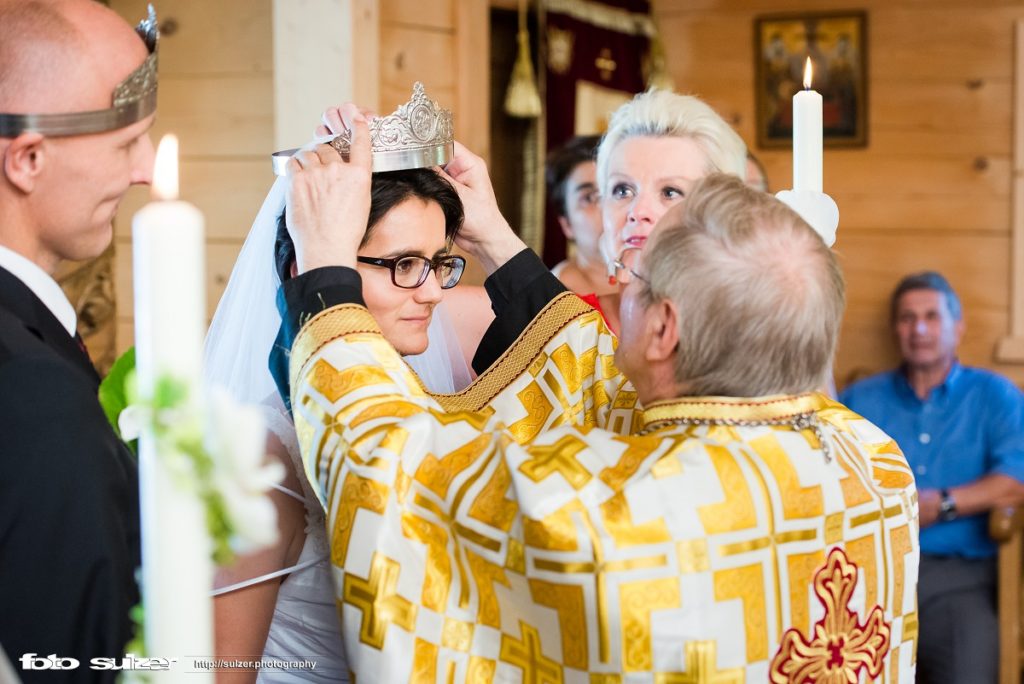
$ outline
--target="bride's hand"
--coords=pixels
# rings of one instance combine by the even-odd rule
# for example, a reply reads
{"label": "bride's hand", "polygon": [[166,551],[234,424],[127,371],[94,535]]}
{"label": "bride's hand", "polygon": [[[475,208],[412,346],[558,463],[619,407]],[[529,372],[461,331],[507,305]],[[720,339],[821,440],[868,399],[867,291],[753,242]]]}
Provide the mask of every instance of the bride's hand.
{"label": "bride's hand", "polygon": [[452,184],[462,201],[465,216],[463,225],[456,235],[455,241],[458,246],[479,260],[489,275],[526,247],[512,229],[499,210],[485,162],[456,141],[454,158],[442,169],[438,169],[438,173]]}
{"label": "bride's hand", "polygon": [[295,245],[297,266],[299,273],[326,266],[344,266],[355,267],[358,248],[365,232],[369,213],[372,163],[368,124],[364,116],[353,104],[341,107],[342,122],[353,132],[349,160],[345,161],[333,147],[323,144],[296,154],[287,164],[289,185],[286,206],[286,224]]}

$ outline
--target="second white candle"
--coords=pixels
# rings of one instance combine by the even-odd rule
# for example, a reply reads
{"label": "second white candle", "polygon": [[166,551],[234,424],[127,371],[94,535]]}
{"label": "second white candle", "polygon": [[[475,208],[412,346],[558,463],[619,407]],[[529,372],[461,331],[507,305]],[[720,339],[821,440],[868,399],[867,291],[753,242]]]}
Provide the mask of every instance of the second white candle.
{"label": "second white candle", "polygon": [[804,73],[804,89],[796,94],[793,99],[793,189],[823,192],[823,127],[822,96],[811,88],[811,61],[808,57]]}

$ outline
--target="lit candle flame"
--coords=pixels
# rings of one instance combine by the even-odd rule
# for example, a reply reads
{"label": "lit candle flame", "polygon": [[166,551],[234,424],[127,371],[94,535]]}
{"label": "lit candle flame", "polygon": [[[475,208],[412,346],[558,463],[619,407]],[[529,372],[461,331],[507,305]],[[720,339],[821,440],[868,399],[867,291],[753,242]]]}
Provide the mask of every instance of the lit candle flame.
{"label": "lit candle flame", "polygon": [[811,89],[812,77],[812,62],[809,56],[806,59],[803,78],[803,85],[805,90]]}
{"label": "lit candle flame", "polygon": [[178,138],[172,134],[166,134],[160,141],[156,155],[152,191],[153,198],[159,200],[177,200],[179,191],[178,170]]}

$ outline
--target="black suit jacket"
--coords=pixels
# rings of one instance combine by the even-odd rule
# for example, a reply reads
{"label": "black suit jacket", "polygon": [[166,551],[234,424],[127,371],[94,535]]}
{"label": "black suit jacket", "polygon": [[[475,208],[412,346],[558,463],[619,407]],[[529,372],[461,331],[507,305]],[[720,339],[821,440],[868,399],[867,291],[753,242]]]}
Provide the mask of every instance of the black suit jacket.
{"label": "black suit jacket", "polygon": [[[122,657],[130,632],[129,610],[139,599],[134,573],[140,559],[137,469],[130,453],[109,426],[97,397],[99,378],[88,357],[47,308],[22,282],[0,267],[0,643],[23,681],[113,681],[113,673],[90,670],[88,661],[95,656]],[[75,658],[82,662],[76,670],[23,670],[22,656],[27,653]]]}

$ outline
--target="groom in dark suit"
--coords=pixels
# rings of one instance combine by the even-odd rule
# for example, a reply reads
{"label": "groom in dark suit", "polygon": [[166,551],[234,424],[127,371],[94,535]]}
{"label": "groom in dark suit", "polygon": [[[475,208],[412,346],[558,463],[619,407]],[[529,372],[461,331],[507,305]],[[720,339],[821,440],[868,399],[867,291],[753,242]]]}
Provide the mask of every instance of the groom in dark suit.
{"label": "groom in dark suit", "polygon": [[137,471],[131,456],[109,426],[97,398],[99,378],[76,332],[76,312],[51,276],[61,261],[96,258],[112,241],[112,218],[130,185],[149,183],[154,152],[148,135],[156,104],[155,29],[134,31],[119,16],[94,0],[0,0],[0,645],[23,681],[109,681],[114,675],[89,668],[93,656],[122,657],[130,632],[129,608],[139,599],[134,574],[140,558]]}

